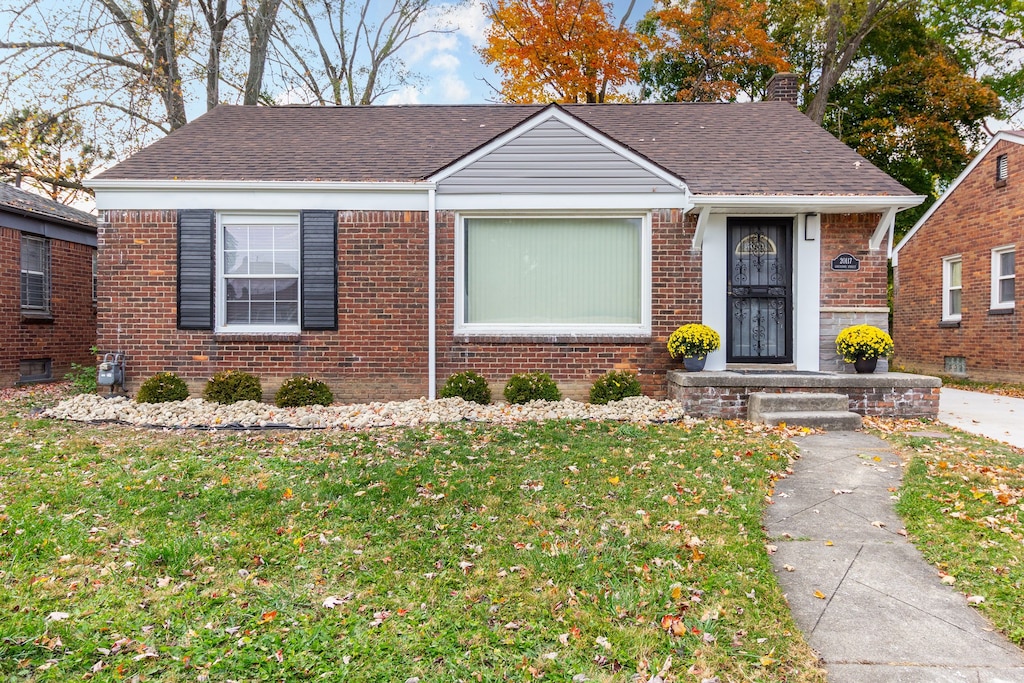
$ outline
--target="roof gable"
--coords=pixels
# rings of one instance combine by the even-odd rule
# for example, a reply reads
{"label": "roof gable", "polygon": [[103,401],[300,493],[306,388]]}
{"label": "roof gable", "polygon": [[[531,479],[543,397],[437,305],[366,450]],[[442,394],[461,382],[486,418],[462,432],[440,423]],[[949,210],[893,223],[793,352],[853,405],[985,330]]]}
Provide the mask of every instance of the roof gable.
{"label": "roof gable", "polygon": [[983,149],[974,158],[961,173],[919,219],[892,251],[893,266],[898,265],[898,258],[900,250],[911,240],[930,218],[958,188],[962,183],[988,155],[993,148],[1000,142],[1004,141],[1024,145],[1024,131],[1006,130],[997,132]]}
{"label": "roof gable", "polygon": [[431,177],[440,193],[542,193],[685,192],[685,184],[677,177],[623,146],[556,105],[551,105],[534,116],[442,169]]}

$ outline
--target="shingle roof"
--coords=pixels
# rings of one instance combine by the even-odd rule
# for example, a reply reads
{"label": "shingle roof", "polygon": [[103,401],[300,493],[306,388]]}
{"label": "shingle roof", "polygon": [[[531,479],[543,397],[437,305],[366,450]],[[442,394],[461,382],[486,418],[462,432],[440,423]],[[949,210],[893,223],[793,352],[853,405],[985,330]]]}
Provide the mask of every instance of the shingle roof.
{"label": "shingle roof", "polygon": [[4,184],[0,184],[0,210],[5,209],[12,210],[17,213],[31,215],[38,218],[44,218],[83,227],[95,231],[97,226],[97,217],[91,214],[65,205],[53,200]]}
{"label": "shingle roof", "polygon": [[[422,180],[542,110],[544,105],[449,105],[345,107],[254,107],[221,105],[97,177],[106,180],[148,180],[409,181]],[[881,195],[912,196],[911,192],[783,101],[721,104],[676,103],[664,104],[566,105],[562,108],[604,134],[682,178],[694,193],[758,195]]]}

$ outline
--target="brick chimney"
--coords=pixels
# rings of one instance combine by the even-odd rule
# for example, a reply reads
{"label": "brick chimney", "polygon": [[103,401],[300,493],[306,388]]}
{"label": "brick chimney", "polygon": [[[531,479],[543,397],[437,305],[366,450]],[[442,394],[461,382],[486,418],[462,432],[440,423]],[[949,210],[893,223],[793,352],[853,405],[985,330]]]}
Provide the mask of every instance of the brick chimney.
{"label": "brick chimney", "polygon": [[772,76],[767,86],[767,94],[765,99],[769,101],[783,101],[788,102],[795,107],[798,103],[798,82],[799,76],[794,73],[777,73]]}

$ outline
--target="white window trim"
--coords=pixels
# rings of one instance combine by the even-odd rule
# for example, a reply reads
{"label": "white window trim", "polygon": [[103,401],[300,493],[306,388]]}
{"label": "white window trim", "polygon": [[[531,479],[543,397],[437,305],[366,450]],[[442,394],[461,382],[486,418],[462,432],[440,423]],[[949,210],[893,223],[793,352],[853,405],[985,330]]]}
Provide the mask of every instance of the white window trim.
{"label": "white window trim", "polygon": [[[302,248],[300,215],[293,213],[265,213],[251,214],[222,212],[218,214],[215,244],[216,264],[215,296],[216,302],[216,321],[215,332],[263,334],[270,333],[296,333],[301,331],[301,313],[302,309],[301,294],[301,278]],[[299,273],[295,276],[299,283],[298,322],[293,325],[280,325],[264,324],[254,325],[226,324],[226,288],[223,284],[225,279],[223,244],[224,226],[237,225],[283,225],[292,223],[299,231]]]}
{"label": "white window trim", "polygon": [[[455,214],[455,262],[454,331],[455,335],[478,336],[498,335],[530,337],[539,336],[566,337],[631,337],[651,335],[651,299],[652,279],[651,256],[651,212],[572,212],[542,211],[544,212],[488,213],[465,212]],[[466,219],[549,218],[583,219],[590,218],[625,218],[641,220],[641,299],[640,304],[641,320],[640,324],[517,324],[513,325],[472,323],[465,323],[465,271],[466,266],[464,221]]]}
{"label": "white window trim", "polygon": [[949,314],[950,302],[949,294],[951,289],[950,282],[950,267],[952,263],[957,262],[961,263],[961,283],[959,289],[961,293],[961,312],[963,307],[963,279],[964,273],[962,256],[959,254],[943,257],[942,288],[942,320],[950,322],[960,321],[962,318],[962,314]]}
{"label": "white window trim", "polygon": [[1000,255],[1007,253],[1015,252],[1015,245],[1006,245],[992,249],[991,266],[991,298],[990,305],[991,309],[1011,309],[1015,307],[1015,301],[1003,302],[999,302],[999,297],[1000,281],[1007,279],[1015,279],[1015,272],[1006,276],[1001,275],[999,270],[1000,266]]}

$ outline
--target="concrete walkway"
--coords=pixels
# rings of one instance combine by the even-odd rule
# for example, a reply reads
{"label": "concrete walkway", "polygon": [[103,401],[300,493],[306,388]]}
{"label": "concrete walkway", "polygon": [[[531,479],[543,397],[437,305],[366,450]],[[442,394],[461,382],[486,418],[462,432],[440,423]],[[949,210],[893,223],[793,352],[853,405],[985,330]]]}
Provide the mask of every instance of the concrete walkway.
{"label": "concrete walkway", "polygon": [[801,454],[790,477],[778,482],[765,522],[777,550],[771,559],[795,619],[826,666],[830,683],[946,683],[1024,683],[1024,652],[998,634],[978,612],[968,606],[964,595],[941,583],[936,569],[928,564],[900,532],[904,525],[894,511],[892,490],[900,484],[902,469],[898,458],[881,439],[859,432],[834,432],[797,439]]}
{"label": "concrete walkway", "polygon": [[1024,448],[1024,399],[1015,398],[985,393],[947,388],[941,388],[938,420],[966,431],[1009,443],[1018,447]]}

